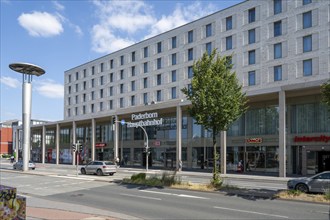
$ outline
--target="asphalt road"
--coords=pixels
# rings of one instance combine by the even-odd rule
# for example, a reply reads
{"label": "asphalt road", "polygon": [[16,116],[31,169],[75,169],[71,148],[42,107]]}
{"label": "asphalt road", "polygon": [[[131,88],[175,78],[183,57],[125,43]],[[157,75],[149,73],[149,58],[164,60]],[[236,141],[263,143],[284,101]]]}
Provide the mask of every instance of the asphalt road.
{"label": "asphalt road", "polygon": [[[100,209],[121,213],[141,219],[329,219],[329,206],[325,205],[309,203],[278,200],[249,196],[241,196],[229,193],[221,193],[217,192],[213,193],[179,190],[165,188],[145,187],[130,185],[119,185],[113,182],[97,181],[96,177],[91,175],[89,176],[49,175],[41,176],[28,174],[21,172],[1,172],[0,180],[1,184],[17,187],[19,193],[29,197],[37,197],[49,200],[77,204]],[[113,178],[106,175],[104,178]]]}

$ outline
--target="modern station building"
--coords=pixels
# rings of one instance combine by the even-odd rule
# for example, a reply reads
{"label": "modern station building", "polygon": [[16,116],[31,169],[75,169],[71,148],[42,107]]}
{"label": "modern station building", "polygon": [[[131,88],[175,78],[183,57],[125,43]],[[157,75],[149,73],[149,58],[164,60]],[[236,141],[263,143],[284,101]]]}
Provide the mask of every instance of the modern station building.
{"label": "modern station building", "polygon": [[[233,68],[249,99],[249,110],[217,139],[221,156],[220,164],[222,172],[236,172],[238,162],[243,159],[246,172],[273,173],[280,176],[296,174],[301,175],[312,174],[330,169],[330,114],[321,102],[320,85],[330,79],[330,2],[325,0],[265,0],[263,1],[246,1],[110,54],[80,65],[65,72],[64,120],[56,122],[32,126],[31,159],[37,162],[63,164],[74,164],[76,156],[72,151],[72,145],[77,142],[83,144],[79,159],[84,163],[93,160],[113,160],[118,157],[122,166],[142,167],[146,165],[145,145],[147,141],[142,126],[147,132],[150,150],[149,167],[165,169],[177,169],[182,162],[183,169],[212,169],[213,157],[212,134],[196,123],[186,110],[190,103],[180,89],[190,85],[193,75],[192,68],[194,61],[200,58],[204,52],[210,53],[215,47],[222,56],[233,55],[232,60]],[[219,146],[226,141],[226,148]]]}

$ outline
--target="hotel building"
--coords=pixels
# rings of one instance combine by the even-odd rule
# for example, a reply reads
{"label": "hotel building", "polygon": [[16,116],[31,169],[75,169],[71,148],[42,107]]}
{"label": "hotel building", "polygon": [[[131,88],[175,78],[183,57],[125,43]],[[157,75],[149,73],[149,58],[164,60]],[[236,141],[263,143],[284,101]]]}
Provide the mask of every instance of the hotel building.
{"label": "hotel building", "polygon": [[[321,102],[320,85],[330,79],[330,2],[325,0],[264,0],[262,1],[246,1],[120,50],[68,70],[64,74],[65,89],[64,104],[64,120],[45,124],[32,126],[31,159],[37,162],[63,164],[74,164],[76,158],[72,152],[72,144],[79,141],[82,145],[80,157],[83,164],[91,160],[113,160],[118,157],[122,166],[142,167],[146,164],[145,147],[146,137],[143,130],[138,125],[142,125],[148,135],[148,146],[150,147],[149,166],[164,169],[177,169],[182,162],[183,169],[212,169],[213,157],[212,134],[196,123],[186,110],[190,103],[180,90],[191,83],[193,63],[206,52],[210,53],[215,47],[221,56],[232,55],[233,68],[248,97],[249,110],[217,138],[221,158],[219,162],[222,172],[236,172],[238,161],[244,160],[245,171],[265,173],[275,173],[279,176],[312,174],[330,169],[330,114]],[[225,142],[227,148],[219,146]]]}

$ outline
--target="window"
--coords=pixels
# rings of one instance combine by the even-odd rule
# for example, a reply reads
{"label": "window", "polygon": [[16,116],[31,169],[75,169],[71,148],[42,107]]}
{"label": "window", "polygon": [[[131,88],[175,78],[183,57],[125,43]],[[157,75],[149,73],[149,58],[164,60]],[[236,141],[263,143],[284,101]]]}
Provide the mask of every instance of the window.
{"label": "window", "polygon": [[110,82],[113,82],[113,73],[110,73]]}
{"label": "window", "polygon": [[171,72],[171,76],[172,82],[176,82],[176,70],[174,70]]}
{"label": "window", "polygon": [[68,93],[71,94],[71,86],[69,86],[68,89]]}
{"label": "window", "polygon": [[110,68],[113,69],[114,65],[112,64],[114,64],[113,60],[114,59],[110,60]]}
{"label": "window", "polygon": [[83,97],[83,102],[86,102],[86,94],[84,92]]}
{"label": "window", "polygon": [[135,96],[133,96],[135,95],[131,96],[131,106],[134,106],[135,104]]}
{"label": "window", "polygon": [[274,66],[274,81],[281,81],[282,79],[282,66],[280,65],[278,66]]}
{"label": "window", "polygon": [[149,94],[145,93],[144,92],[143,97],[144,104],[148,104],[148,95]]}
{"label": "window", "polygon": [[124,93],[124,84],[120,84],[120,92],[121,94]]}
{"label": "window", "polygon": [[100,111],[103,111],[103,102],[98,103],[100,104],[99,108],[100,106]]}
{"label": "window", "polygon": [[124,65],[124,56],[122,56],[124,55],[120,56],[120,61],[121,65]]}
{"label": "window", "polygon": [[101,76],[100,79],[100,85],[103,85],[104,83],[104,76]]}
{"label": "window", "polygon": [[144,58],[147,58],[148,56],[148,47],[144,47]]}
{"label": "window", "polygon": [[306,5],[312,3],[312,0],[303,0],[303,5]]}
{"label": "window", "polygon": [[113,96],[113,89],[112,85],[109,89],[109,95],[112,96]]}
{"label": "window", "polygon": [[255,71],[249,71],[248,74],[248,82],[249,86],[255,85]]}
{"label": "window", "polygon": [[124,106],[124,98],[120,98],[120,108],[123,108]]}
{"label": "window", "polygon": [[161,58],[157,58],[157,69],[161,69]]}
{"label": "window", "polygon": [[177,46],[177,37],[175,36],[173,37],[172,38],[172,49],[176,48]]}
{"label": "window", "polygon": [[309,60],[304,60],[303,63],[303,74],[304,76],[308,76],[312,75],[312,59],[307,59]]}
{"label": "window", "polygon": [[148,71],[148,63],[146,61],[144,64],[144,73],[147,73]]}
{"label": "window", "polygon": [[131,91],[135,91],[135,81],[131,81]]}
{"label": "window", "polygon": [[91,93],[91,100],[94,100],[95,98],[95,94],[93,90]]}
{"label": "window", "polygon": [[78,115],[78,107],[75,107],[75,115]]}
{"label": "window", "polygon": [[256,18],[255,12],[255,8],[251,8],[253,9],[249,9],[248,12],[248,23],[250,23],[255,22]]}
{"label": "window", "polygon": [[209,56],[212,52],[212,43],[210,42],[208,43],[206,43],[206,51],[208,54]]}
{"label": "window", "polygon": [[274,15],[277,14],[281,13],[282,11],[282,0],[274,0]]}
{"label": "window", "polygon": [[307,35],[309,36],[304,36],[303,39],[303,52],[307,52],[312,51],[312,35]]}
{"label": "window", "polygon": [[176,57],[176,53],[175,53],[173,54],[172,55],[172,65],[176,65],[177,63]]}
{"label": "window", "polygon": [[274,44],[274,59],[277,59],[282,58],[282,44],[280,43],[276,43],[278,44]]}
{"label": "window", "polygon": [[282,35],[282,27],[281,23],[282,25],[281,21],[276,21],[278,22],[274,22],[274,37]]}
{"label": "window", "polygon": [[83,90],[86,90],[87,84],[87,82],[85,80],[83,83]]}
{"label": "window", "polygon": [[94,80],[93,78],[91,81],[91,85],[93,89],[95,85]]}
{"label": "window", "polygon": [[87,75],[86,70],[85,68],[83,71],[83,75],[85,79]]}
{"label": "window", "polygon": [[251,44],[252,44],[256,42],[255,29],[252,29],[248,31],[248,43]]}
{"label": "window", "polygon": [[100,89],[100,98],[103,98],[104,96],[104,94],[103,89]]}
{"label": "window", "polygon": [[157,85],[161,85],[162,81],[161,78],[161,74],[158,74],[157,77]]}
{"label": "window", "polygon": [[80,79],[79,78],[79,72],[76,72],[76,80]]}
{"label": "window", "polygon": [[131,56],[132,60],[132,62],[135,62],[136,58],[135,57],[135,52],[136,51],[132,52]]}
{"label": "window", "polygon": [[68,82],[71,83],[71,75],[69,75],[68,78]]}
{"label": "window", "polygon": [[123,80],[124,78],[124,70],[120,70],[120,79]]}
{"label": "window", "polygon": [[157,101],[161,101],[161,90],[157,90]]}
{"label": "window", "polygon": [[193,60],[193,48],[189,48],[191,49],[188,49],[188,61]]}
{"label": "window", "polygon": [[226,19],[226,29],[227,31],[232,29],[233,28],[232,17],[232,16],[228,17]]}
{"label": "window", "polygon": [[68,109],[67,113],[68,117],[71,117],[71,109]]}
{"label": "window", "polygon": [[83,109],[83,114],[86,114],[86,106],[84,104]]}
{"label": "window", "polygon": [[93,65],[92,70],[92,75],[96,74],[95,73],[95,67]]}
{"label": "window", "polygon": [[256,63],[255,54],[255,50],[252,50],[248,52],[248,63],[249,65],[254,64]]}
{"label": "window", "polygon": [[113,100],[110,100],[109,103],[109,109],[113,109]]}
{"label": "window", "polygon": [[171,90],[171,98],[173,99],[177,98],[176,89],[176,87],[172,87]]}
{"label": "window", "polygon": [[78,104],[78,95],[76,95],[75,98],[75,104]]}
{"label": "window", "polygon": [[91,104],[91,113],[94,113],[94,104]]}
{"label": "window", "polygon": [[162,44],[163,43],[159,42],[157,44],[157,53],[161,53],[162,51]]}
{"label": "window", "polygon": [[212,24],[208,24],[207,26],[206,24],[206,34],[205,32],[206,36],[207,37],[213,36],[212,35]]}
{"label": "window", "polygon": [[312,12],[310,11],[308,12],[303,13],[303,29],[305,29],[311,27],[312,27]]}
{"label": "window", "polygon": [[78,92],[78,84],[75,84],[75,92]]}
{"label": "window", "polygon": [[102,62],[100,65],[101,72],[105,71],[104,70],[104,64]]}
{"label": "window", "polygon": [[189,66],[188,69],[188,77],[189,79],[193,77],[193,66]]}
{"label": "window", "polygon": [[131,76],[135,76],[136,75],[135,70],[135,66],[132,66],[131,69]]}
{"label": "window", "polygon": [[71,97],[68,97],[68,105],[71,105]]}
{"label": "window", "polygon": [[228,36],[227,38],[226,36],[226,50],[228,50],[232,49],[232,36]]}
{"label": "window", "polygon": [[143,80],[144,88],[147,88],[148,86],[148,82],[147,78],[144,78]]}
{"label": "window", "polygon": [[188,43],[192,43],[193,41],[193,30],[192,30],[188,32]]}

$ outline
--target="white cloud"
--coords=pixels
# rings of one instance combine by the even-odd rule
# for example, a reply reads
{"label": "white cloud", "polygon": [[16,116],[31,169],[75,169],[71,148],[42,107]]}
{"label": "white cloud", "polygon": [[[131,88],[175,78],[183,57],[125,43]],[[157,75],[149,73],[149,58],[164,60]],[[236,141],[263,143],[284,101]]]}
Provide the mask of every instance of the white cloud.
{"label": "white cloud", "polygon": [[44,80],[42,81],[36,81],[35,86],[34,86],[36,91],[41,95],[50,98],[63,98],[64,96],[64,87],[62,84],[56,83],[52,80]]}
{"label": "white cloud", "polygon": [[18,88],[20,85],[21,84],[20,81],[15,78],[3,76],[1,76],[0,81],[1,83],[6,85],[12,88]]}
{"label": "white cloud", "polygon": [[[199,2],[195,2],[192,4],[184,7],[182,4],[176,4],[175,10],[170,15],[159,15],[159,19],[155,16],[155,12],[148,2],[127,0],[128,1],[94,1],[93,2],[96,7],[96,15],[99,20],[99,22],[93,26],[91,31],[92,39],[92,50],[101,53],[109,53],[131,45],[140,40],[149,38],[156,35],[172,29],[176,27],[181,26],[189,22],[197,19],[215,11],[217,9],[211,4],[206,5]],[[140,34],[141,32],[147,33],[141,38]]]}
{"label": "white cloud", "polygon": [[65,7],[63,5],[56,1],[53,1],[53,3],[55,7],[56,10],[61,11],[65,10]]}
{"label": "white cloud", "polygon": [[30,35],[36,37],[49,37],[61,34],[63,32],[63,28],[59,18],[57,16],[50,14],[46,12],[36,12],[38,11],[31,13],[30,14],[26,13],[21,14],[18,18],[19,23],[23,28],[27,30]]}

